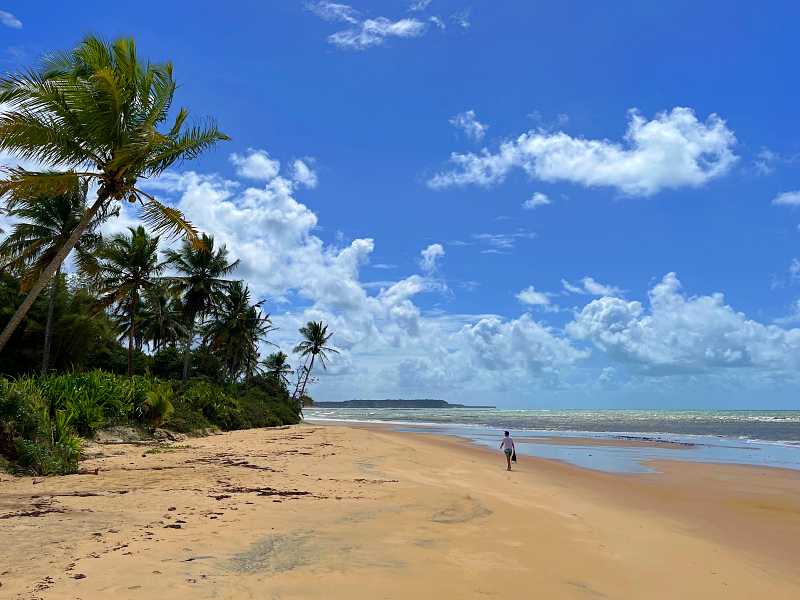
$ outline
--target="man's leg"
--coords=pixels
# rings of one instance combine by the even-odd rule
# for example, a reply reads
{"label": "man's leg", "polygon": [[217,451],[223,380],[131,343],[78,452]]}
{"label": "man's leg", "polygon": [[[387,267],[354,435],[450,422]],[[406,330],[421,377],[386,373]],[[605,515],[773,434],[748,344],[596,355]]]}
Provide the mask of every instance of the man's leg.
{"label": "man's leg", "polygon": [[507,470],[511,471],[511,454],[506,452],[505,454],[507,459]]}

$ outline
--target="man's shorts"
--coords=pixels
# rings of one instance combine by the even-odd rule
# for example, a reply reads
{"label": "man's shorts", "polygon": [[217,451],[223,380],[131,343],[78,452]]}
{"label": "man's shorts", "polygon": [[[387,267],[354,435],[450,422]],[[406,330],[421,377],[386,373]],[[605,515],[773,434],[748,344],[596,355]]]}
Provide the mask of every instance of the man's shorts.
{"label": "man's shorts", "polygon": [[507,456],[511,456],[513,452],[513,450],[511,449],[505,449],[504,452]]}

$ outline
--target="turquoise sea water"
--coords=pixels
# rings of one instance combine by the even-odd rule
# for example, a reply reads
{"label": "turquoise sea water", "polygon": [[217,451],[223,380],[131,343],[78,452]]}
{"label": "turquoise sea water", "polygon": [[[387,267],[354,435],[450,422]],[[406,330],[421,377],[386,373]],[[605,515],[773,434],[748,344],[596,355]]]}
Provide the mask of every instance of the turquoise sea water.
{"label": "turquoise sea water", "polygon": [[520,410],[470,409],[368,409],[323,408],[306,410],[306,419],[312,421],[345,421],[387,423],[400,430],[462,437],[488,447],[496,447],[503,429],[519,437],[597,437],[602,438],[643,437],[677,443],[673,447],[660,448],[563,445],[540,443],[517,443],[519,454],[560,460],[584,467],[613,472],[644,472],[654,470],[646,461],[664,459],[700,462],[746,464],[800,470],[800,411],[664,411],[642,410]]}

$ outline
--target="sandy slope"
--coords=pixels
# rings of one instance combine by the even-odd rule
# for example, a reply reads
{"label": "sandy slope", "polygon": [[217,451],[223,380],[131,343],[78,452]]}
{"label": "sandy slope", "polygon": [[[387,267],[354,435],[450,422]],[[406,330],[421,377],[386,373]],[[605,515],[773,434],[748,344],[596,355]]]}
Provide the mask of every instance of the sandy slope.
{"label": "sandy slope", "polygon": [[101,447],[105,456],[86,461],[85,468],[99,467],[99,474],[42,479],[0,477],[0,598],[256,598],[263,599],[507,598],[646,599],[673,598],[799,598],[800,590],[800,474],[778,470],[666,463],[660,475],[621,476],[590,472],[551,462],[521,457],[518,470],[506,473],[502,457],[455,440],[343,427],[306,425],[280,430],[250,430],[188,441],[188,447],[144,455],[145,448],[129,445]]}

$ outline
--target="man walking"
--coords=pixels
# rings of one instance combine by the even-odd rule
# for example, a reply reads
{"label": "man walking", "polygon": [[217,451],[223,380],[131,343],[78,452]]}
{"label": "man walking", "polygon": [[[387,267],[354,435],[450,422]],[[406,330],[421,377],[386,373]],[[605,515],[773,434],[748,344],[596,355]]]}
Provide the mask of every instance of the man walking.
{"label": "man walking", "polygon": [[500,448],[504,451],[507,461],[507,471],[512,471],[511,466],[512,458],[515,454],[515,447],[514,442],[509,433],[509,431],[505,431],[502,439],[500,443]]}

